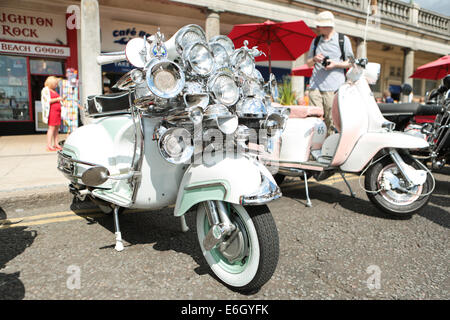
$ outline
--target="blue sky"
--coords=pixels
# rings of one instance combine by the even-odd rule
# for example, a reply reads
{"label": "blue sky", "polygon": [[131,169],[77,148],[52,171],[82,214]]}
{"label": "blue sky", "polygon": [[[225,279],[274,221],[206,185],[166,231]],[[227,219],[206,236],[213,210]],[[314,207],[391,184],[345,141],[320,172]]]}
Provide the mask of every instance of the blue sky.
{"label": "blue sky", "polygon": [[[425,9],[434,11],[445,15],[450,16],[450,0],[414,0],[414,2],[421,6],[420,7]],[[409,0],[401,0],[401,1],[409,3],[411,1]]]}

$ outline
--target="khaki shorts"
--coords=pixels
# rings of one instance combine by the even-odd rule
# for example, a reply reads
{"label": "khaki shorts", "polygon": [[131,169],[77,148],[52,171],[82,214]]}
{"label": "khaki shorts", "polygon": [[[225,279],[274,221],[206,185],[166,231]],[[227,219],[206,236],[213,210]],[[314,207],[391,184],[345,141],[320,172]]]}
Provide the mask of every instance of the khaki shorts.
{"label": "khaki shorts", "polygon": [[309,97],[310,101],[310,105],[320,107],[322,107],[324,111],[324,117],[328,135],[334,132],[332,124],[332,111],[331,113],[335,92],[333,91],[319,91],[318,89],[310,90]]}

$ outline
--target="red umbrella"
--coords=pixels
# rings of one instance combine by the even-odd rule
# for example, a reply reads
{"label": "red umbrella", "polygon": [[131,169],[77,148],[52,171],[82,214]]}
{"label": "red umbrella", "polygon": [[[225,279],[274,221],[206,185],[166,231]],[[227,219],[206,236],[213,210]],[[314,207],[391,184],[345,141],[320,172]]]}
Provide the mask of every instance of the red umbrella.
{"label": "red umbrella", "polygon": [[440,58],[436,60],[421,66],[417,68],[415,72],[409,78],[414,78],[427,79],[436,80],[444,78],[448,74],[450,73],[450,54]]}
{"label": "red umbrella", "polygon": [[314,67],[310,67],[306,64],[302,65],[302,66],[292,69],[291,75],[296,76],[301,76],[310,77],[312,76],[313,68]]}
{"label": "red umbrella", "polygon": [[304,53],[308,51],[312,41],[317,36],[302,20],[290,22],[275,22],[268,20],[263,23],[243,24],[235,25],[228,36],[233,42],[237,48],[242,47],[244,39],[249,42],[248,47],[258,46],[258,49],[266,53],[267,57],[263,56],[257,57],[255,61],[269,61],[269,72],[271,72],[271,60],[295,60]]}

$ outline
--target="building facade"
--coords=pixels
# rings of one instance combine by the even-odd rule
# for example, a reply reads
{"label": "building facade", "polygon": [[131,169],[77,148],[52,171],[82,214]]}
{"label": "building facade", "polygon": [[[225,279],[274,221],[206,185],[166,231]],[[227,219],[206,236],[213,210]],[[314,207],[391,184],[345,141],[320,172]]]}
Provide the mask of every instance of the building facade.
{"label": "building facade", "polygon": [[[40,124],[39,101],[43,82],[48,75],[64,76],[66,68],[78,69],[80,75],[81,101],[87,94],[100,93],[106,87],[111,85],[124,73],[132,68],[127,62],[106,65],[101,68],[85,63],[95,61],[95,52],[121,51],[130,38],[155,33],[159,27],[168,39],[181,27],[187,24],[197,24],[204,28],[208,38],[220,34],[227,35],[235,24],[263,22],[267,20],[278,21],[303,20],[313,31],[316,14],[323,10],[332,10],[336,19],[336,30],[350,37],[355,55],[359,57],[367,56],[369,61],[381,63],[381,78],[373,88],[375,95],[380,97],[384,90],[390,89],[394,92],[404,81],[411,84],[417,98],[438,85],[437,81],[408,78],[417,67],[450,53],[450,17],[422,9],[415,4],[410,4],[395,0],[378,0],[371,3],[367,0],[274,0],[270,1],[256,0],[66,0],[5,0],[0,3],[0,135],[34,133],[39,131]],[[291,69],[305,63],[305,54],[294,61],[272,61],[272,68],[278,79],[284,74],[290,74]],[[299,95],[303,94],[306,80],[302,77],[293,77],[293,88]],[[267,73],[267,63],[263,62],[257,64],[263,75]],[[366,32],[366,17],[369,10],[370,16]],[[84,23],[88,25],[82,33],[80,29]],[[99,46],[92,45],[96,38]],[[367,41],[363,41],[365,32]]]}

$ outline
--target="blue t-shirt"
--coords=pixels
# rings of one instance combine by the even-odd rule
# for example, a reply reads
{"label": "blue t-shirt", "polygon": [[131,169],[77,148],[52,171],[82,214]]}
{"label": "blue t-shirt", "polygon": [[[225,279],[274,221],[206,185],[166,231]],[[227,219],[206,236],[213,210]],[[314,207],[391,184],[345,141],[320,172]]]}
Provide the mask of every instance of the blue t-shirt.
{"label": "blue t-shirt", "polygon": [[[345,76],[344,69],[340,68],[336,68],[331,70],[327,70],[319,63],[315,63],[311,79],[310,80],[310,85],[311,89],[318,89],[321,91],[336,91],[345,81]],[[339,34],[335,31],[330,40],[325,41],[323,35],[320,39],[317,45],[316,51],[316,55],[321,53],[325,56],[329,56],[330,60],[337,62],[341,62],[341,52],[339,44]],[[346,59],[353,55],[351,43],[348,37],[344,35],[344,51]],[[307,59],[313,58],[314,50],[314,39],[308,53]]]}

